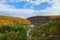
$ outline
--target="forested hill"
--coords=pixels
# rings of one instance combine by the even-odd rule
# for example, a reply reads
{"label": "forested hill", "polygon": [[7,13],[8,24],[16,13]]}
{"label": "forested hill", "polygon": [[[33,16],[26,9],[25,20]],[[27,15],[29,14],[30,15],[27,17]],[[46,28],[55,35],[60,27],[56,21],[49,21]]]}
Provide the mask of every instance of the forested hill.
{"label": "forested hill", "polygon": [[25,24],[31,24],[31,22],[27,19],[19,18],[15,17],[5,16],[0,15],[0,25],[14,25]]}
{"label": "forested hill", "polygon": [[28,19],[32,22],[32,24],[38,23],[36,24],[42,24],[47,22],[51,20],[53,20],[60,17],[60,16],[35,16],[27,18]]}

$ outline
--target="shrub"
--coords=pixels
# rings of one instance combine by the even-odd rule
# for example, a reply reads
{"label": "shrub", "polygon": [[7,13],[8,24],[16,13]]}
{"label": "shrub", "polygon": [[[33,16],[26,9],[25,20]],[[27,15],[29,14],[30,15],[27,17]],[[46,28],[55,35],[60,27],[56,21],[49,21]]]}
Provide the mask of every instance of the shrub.
{"label": "shrub", "polygon": [[23,25],[14,26],[8,25],[4,25],[6,26],[0,26],[0,40],[26,40],[26,32],[27,30],[25,26]]}
{"label": "shrub", "polygon": [[59,34],[59,30],[57,25],[58,25],[57,21],[52,21],[54,20],[50,21],[39,26],[35,26],[31,33],[33,38],[33,39],[40,40],[60,40],[58,38]]}

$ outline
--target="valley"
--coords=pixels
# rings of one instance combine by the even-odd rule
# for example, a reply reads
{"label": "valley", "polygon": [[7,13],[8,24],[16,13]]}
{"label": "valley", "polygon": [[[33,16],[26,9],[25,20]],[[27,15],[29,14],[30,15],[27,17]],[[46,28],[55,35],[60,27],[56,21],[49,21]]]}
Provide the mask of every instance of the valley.
{"label": "valley", "polygon": [[1,14],[0,19],[0,40],[60,40],[60,16],[36,16],[25,19],[21,18],[14,17],[6,16],[2,16]]}

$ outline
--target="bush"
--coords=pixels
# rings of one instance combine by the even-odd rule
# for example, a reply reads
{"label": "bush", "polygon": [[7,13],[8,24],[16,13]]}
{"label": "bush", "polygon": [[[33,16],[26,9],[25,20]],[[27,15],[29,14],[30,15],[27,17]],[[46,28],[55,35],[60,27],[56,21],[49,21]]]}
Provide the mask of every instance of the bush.
{"label": "bush", "polygon": [[58,39],[59,35],[60,35],[58,27],[58,23],[57,22],[52,20],[53,21],[50,21],[39,26],[35,26],[33,30],[32,29],[31,34],[34,40],[55,40],[59,40],[60,38]]}
{"label": "bush", "polygon": [[0,40],[26,40],[26,34],[27,28],[23,25],[14,26],[8,25],[4,25],[6,26],[0,26]]}

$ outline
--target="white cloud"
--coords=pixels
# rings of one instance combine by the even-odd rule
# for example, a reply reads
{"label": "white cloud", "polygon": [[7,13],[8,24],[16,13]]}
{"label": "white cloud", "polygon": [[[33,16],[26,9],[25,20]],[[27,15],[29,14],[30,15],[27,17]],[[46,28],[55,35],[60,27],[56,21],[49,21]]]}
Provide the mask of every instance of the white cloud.
{"label": "white cloud", "polygon": [[6,0],[0,0],[0,3],[4,4],[5,2],[6,4]]}
{"label": "white cloud", "polygon": [[[12,16],[25,18],[31,16],[34,12],[34,10],[30,9],[17,9],[12,5],[8,5],[4,4],[8,1],[4,0],[0,0],[0,15]],[[26,16],[23,16],[24,15]]]}
{"label": "white cloud", "polygon": [[60,4],[59,0],[58,1],[56,0],[51,0],[53,1],[47,0],[36,0],[35,2],[30,0],[26,1],[28,2],[35,3],[32,5],[37,5],[41,3],[39,2],[44,2],[48,1],[52,3],[54,3],[52,7],[50,8],[48,8],[44,10],[38,10],[26,9],[17,9],[12,5],[6,5],[1,3],[5,3],[5,1],[2,1],[0,4],[0,15],[5,15],[5,13],[7,13],[11,15],[9,16],[13,16],[25,18],[36,15],[41,15],[39,16],[45,15],[43,16],[52,15],[60,15]]}
{"label": "white cloud", "polygon": [[38,5],[43,2],[47,2],[51,3],[51,1],[49,0],[34,0],[36,1],[30,0],[25,0],[25,1],[33,4],[34,5]]}
{"label": "white cloud", "polygon": [[33,0],[35,1],[31,0],[10,0],[10,2],[26,2],[31,3],[35,5],[38,5],[43,2],[52,2],[49,0]]}
{"label": "white cloud", "polygon": [[53,6],[50,8],[44,9],[46,10],[41,10],[36,13],[40,13],[38,14],[45,16],[49,16],[56,15],[54,16],[60,15],[60,4],[59,0],[52,0]]}
{"label": "white cloud", "polygon": [[[0,4],[0,12],[5,12],[1,14],[7,13],[12,14],[10,15],[20,17],[25,14],[26,14],[27,17],[29,13],[31,15],[32,15],[34,11],[35,10],[29,9],[17,9],[13,7],[11,7],[8,5]],[[21,16],[21,14],[22,14],[22,15]]]}

